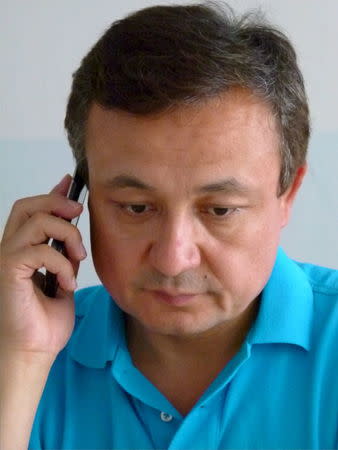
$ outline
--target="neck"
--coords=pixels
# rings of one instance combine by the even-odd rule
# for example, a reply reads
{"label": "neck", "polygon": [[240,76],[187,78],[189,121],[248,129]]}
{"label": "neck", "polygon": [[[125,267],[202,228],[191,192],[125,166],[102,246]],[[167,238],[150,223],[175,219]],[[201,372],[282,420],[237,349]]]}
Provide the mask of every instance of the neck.
{"label": "neck", "polygon": [[256,299],[245,312],[235,320],[224,323],[204,333],[192,336],[183,336],[163,335],[149,331],[133,318],[127,317],[127,338],[129,350],[134,364],[162,393],[182,415],[186,415],[191,409],[206,389],[239,349],[256,315],[258,308],[258,299]]}

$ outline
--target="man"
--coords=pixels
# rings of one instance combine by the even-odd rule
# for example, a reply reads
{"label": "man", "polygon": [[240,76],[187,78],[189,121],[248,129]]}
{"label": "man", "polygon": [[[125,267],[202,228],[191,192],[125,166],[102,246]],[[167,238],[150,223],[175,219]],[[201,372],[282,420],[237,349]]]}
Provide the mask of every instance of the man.
{"label": "man", "polygon": [[[280,32],[250,16],[238,19],[226,8],[202,5],[149,7],[113,24],[83,60],[75,75],[64,124],[76,159],[88,186],[93,260],[102,285],[78,291],[73,302],[74,276],[85,253],[79,231],[65,220],[78,216],[82,207],[64,199],[71,179],[68,175],[49,194],[18,201],[13,208],[4,233],[0,284],[1,376],[1,448],[28,448],[107,449],[235,449],[337,449],[338,354],[335,350],[338,334],[338,277],[336,271],[291,261],[279,246],[280,231],[289,221],[291,208],[306,171],[306,152],[309,135],[308,109],[302,78],[291,43]],[[39,286],[37,270],[42,267],[56,274],[60,286],[55,300],[44,295]],[[64,241],[69,259],[45,244],[49,236]]]}

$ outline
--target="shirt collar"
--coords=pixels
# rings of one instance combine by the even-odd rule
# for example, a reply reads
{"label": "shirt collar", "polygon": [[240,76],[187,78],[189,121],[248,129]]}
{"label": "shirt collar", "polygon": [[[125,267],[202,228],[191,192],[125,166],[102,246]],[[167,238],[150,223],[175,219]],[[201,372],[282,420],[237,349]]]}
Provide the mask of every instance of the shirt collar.
{"label": "shirt collar", "polygon": [[252,344],[292,344],[300,346],[306,350],[310,350],[310,343],[313,315],[313,295],[312,288],[308,280],[306,275],[296,262],[290,259],[280,247],[279,247],[274,267],[269,279],[262,293],[260,302],[259,311],[255,322],[248,335],[247,341]]}
{"label": "shirt collar", "polygon": [[94,288],[89,288],[81,290],[77,293],[76,304],[76,321],[75,330],[69,343],[70,354],[73,359],[86,366],[93,368],[104,368],[107,361],[112,361],[114,358],[119,345],[125,346],[125,326],[124,313],[116,304],[106,289],[102,286],[97,286]]}
{"label": "shirt collar", "polygon": [[[247,343],[252,344],[284,343],[299,345],[308,351],[310,347],[310,338],[313,309],[313,296],[311,287],[302,269],[294,262],[279,247],[274,267],[269,279],[262,293],[257,317],[247,337]],[[104,368],[108,361],[113,361],[119,346],[126,348],[124,314],[116,304],[103,286],[98,286],[84,289],[76,293],[76,327],[68,345],[71,357],[83,365],[93,368]]]}

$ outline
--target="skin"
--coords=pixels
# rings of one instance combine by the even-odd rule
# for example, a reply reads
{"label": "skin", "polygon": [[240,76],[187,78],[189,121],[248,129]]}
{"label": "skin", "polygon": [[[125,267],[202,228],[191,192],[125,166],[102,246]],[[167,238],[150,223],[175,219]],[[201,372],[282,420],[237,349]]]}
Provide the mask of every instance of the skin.
{"label": "skin", "polygon": [[[90,188],[89,202],[93,261],[98,275],[116,302],[127,314],[127,336],[129,348],[135,364],[174,401],[178,378],[184,387],[184,378],[200,367],[201,373],[195,393],[181,405],[181,411],[187,411],[203,390],[238,349],[257,313],[259,295],[267,282],[273,268],[282,228],[287,224],[294,199],[306,171],[306,166],[299,168],[293,183],[282,196],[277,197],[280,169],[279,138],[274,119],[268,106],[246,90],[234,89],[221,96],[194,106],[181,106],[169,112],[148,116],[139,116],[118,110],[105,110],[94,103],[89,113],[86,140]],[[196,294],[191,301],[181,304],[168,304],[148,290],[171,290]],[[201,190],[203,186],[219,183],[231,177],[246,187],[241,192],[232,188]],[[122,175],[132,176],[153,189],[116,185],[116,177]],[[159,374],[164,367],[173,384],[164,385]]]}

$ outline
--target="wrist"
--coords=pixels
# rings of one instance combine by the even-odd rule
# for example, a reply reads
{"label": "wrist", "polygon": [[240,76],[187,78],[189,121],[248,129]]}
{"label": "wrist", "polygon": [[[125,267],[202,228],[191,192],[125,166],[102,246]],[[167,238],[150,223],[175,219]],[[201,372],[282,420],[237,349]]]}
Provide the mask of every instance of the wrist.
{"label": "wrist", "polygon": [[37,352],[29,351],[27,352],[23,351],[19,351],[11,349],[5,348],[0,347],[0,362],[8,362],[14,363],[17,365],[27,366],[47,367],[51,367],[55,360],[56,355],[52,355],[44,352]]}

